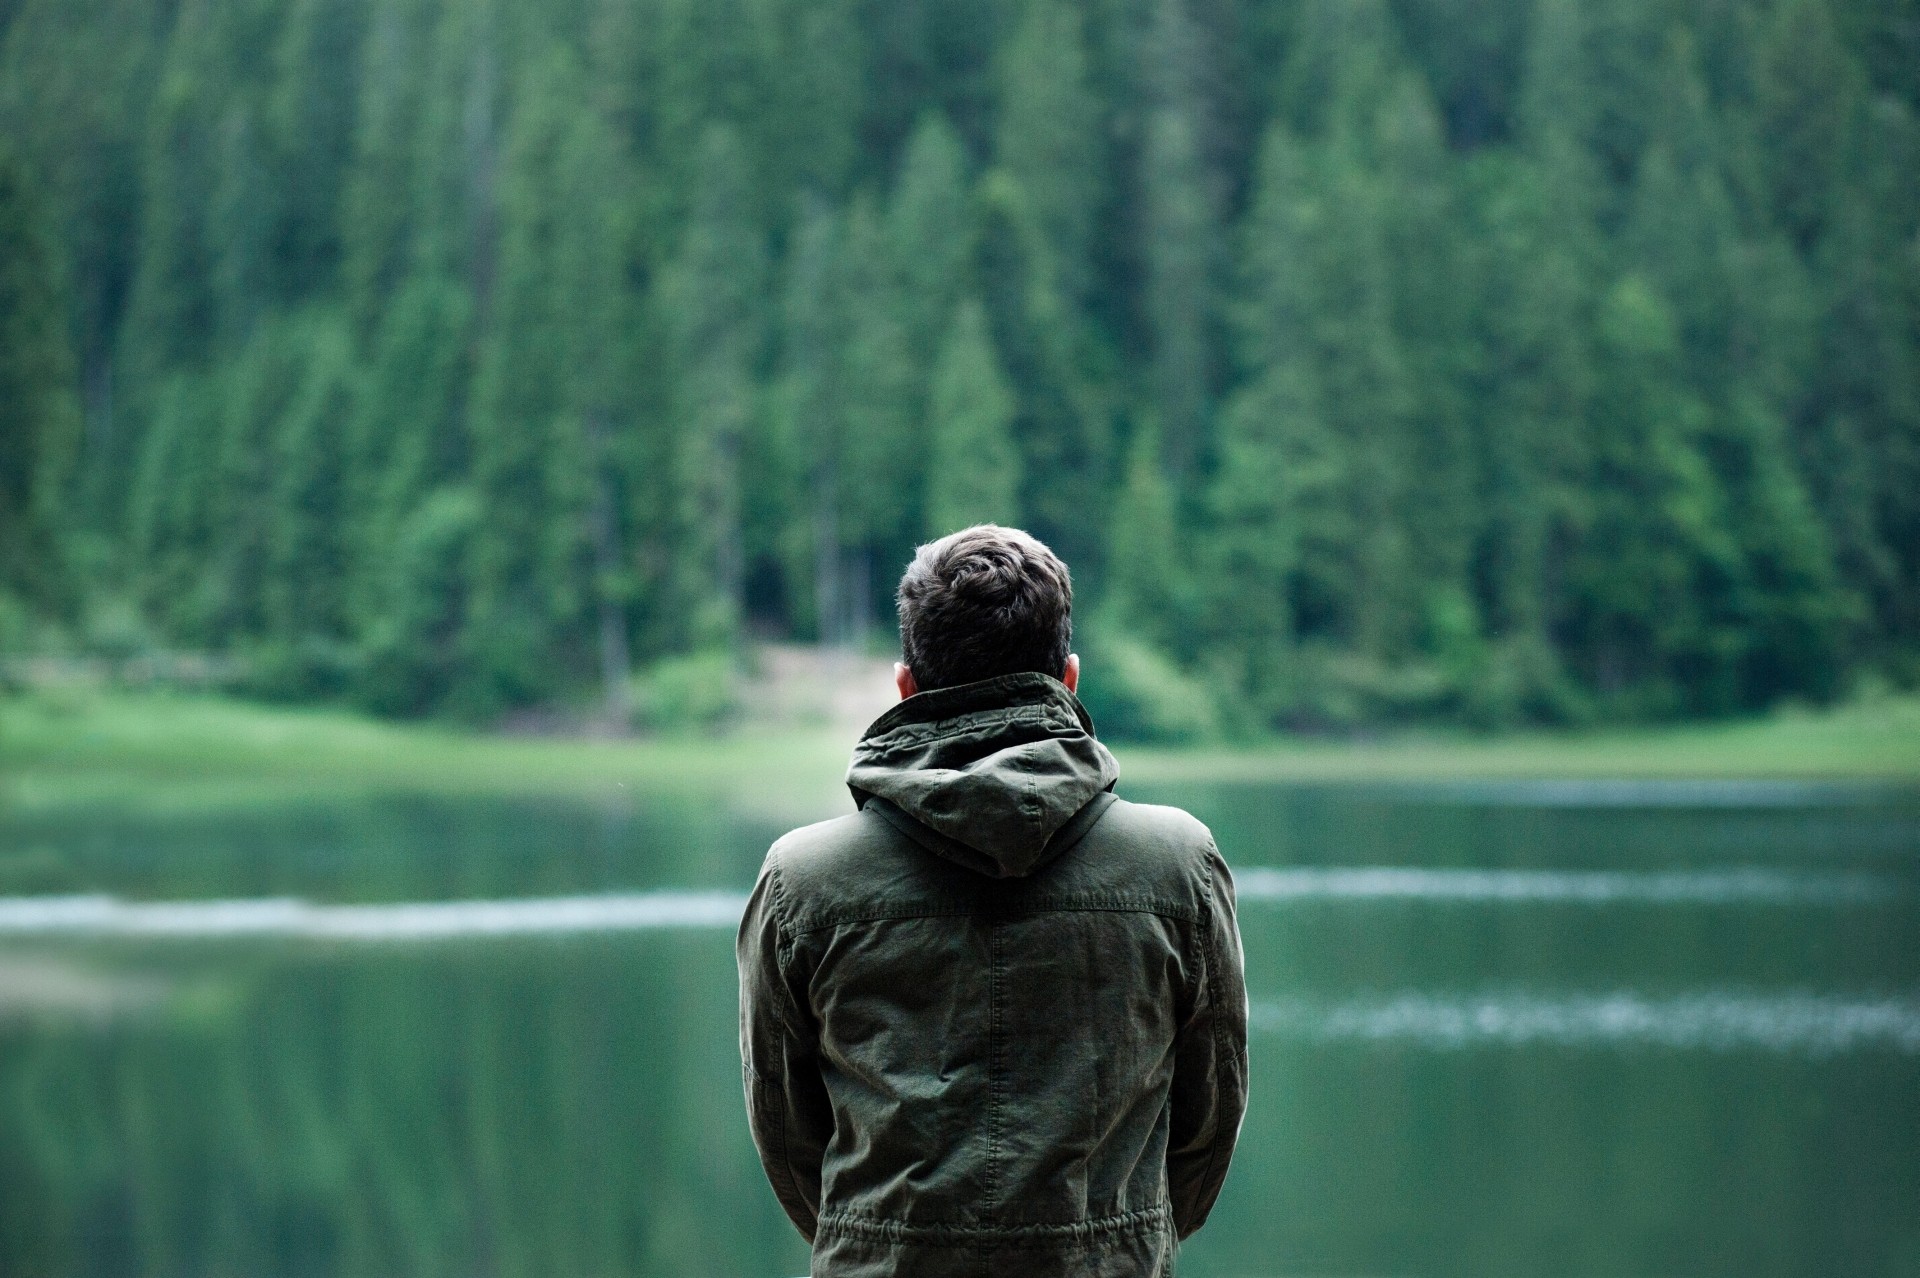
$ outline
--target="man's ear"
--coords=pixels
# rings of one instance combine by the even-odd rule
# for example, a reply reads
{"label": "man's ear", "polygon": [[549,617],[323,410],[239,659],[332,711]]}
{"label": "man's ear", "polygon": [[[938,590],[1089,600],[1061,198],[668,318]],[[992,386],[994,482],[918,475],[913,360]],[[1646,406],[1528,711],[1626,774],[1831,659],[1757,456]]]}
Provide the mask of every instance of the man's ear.
{"label": "man's ear", "polygon": [[903,701],[917,694],[919,690],[914,675],[910,668],[903,663],[895,662],[894,671],[896,686]]}
{"label": "man's ear", "polygon": [[1080,670],[1080,657],[1076,654],[1069,654],[1061,677],[1061,681],[1069,691],[1077,692]]}

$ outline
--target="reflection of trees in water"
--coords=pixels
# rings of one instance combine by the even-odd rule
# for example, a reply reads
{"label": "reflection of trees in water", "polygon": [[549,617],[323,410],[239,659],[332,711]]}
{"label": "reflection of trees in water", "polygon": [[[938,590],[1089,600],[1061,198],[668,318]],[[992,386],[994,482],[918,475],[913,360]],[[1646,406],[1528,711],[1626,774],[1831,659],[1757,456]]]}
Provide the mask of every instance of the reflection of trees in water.
{"label": "reflection of trees in water", "polygon": [[[1126,795],[1190,806],[1244,873],[1241,912],[1252,994],[1269,1030],[1254,1039],[1253,1101],[1235,1168],[1211,1223],[1182,1257],[1190,1274],[1471,1272],[1501,1278],[1638,1268],[1730,1276],[1892,1272],[1920,1185],[1918,1057],[1888,1047],[1887,1008],[1920,987],[1920,923],[1911,853],[1920,809],[1898,791],[1744,783],[1500,783],[1409,786],[1130,785]],[[0,1006],[0,1275],[782,1275],[802,1272],[804,1252],[764,1185],[743,1122],[735,1036],[736,984],[726,929],[423,945],[8,940],[0,975],[39,1001]],[[235,812],[11,811],[0,826],[0,895],[97,890],[151,900],[280,893],[336,902],[499,897],[749,882],[769,832],[707,809],[416,798],[297,803]],[[1832,1023],[1855,1037],[1824,1059],[1778,1047]]]}
{"label": "reflection of trees in water", "polygon": [[322,902],[364,902],[502,898],[694,887],[746,888],[777,828],[769,819],[747,817],[699,800],[618,793],[601,801],[416,796],[328,797],[321,793],[203,810],[105,810],[7,814],[5,838],[23,851],[0,857],[0,895],[103,892],[146,901],[291,896]]}
{"label": "reflection of trees in water", "polygon": [[[759,1273],[794,1265],[793,1245],[777,1213],[749,1209],[765,1193],[739,1114],[731,964],[725,939],[704,935],[293,958],[258,954],[224,962],[217,978],[182,968],[172,1000],[143,1016],[5,1031],[6,1100],[0,1106],[0,1167],[9,1188],[0,1215],[0,1267],[10,1272],[522,1274]],[[724,1230],[712,1228],[718,1206],[731,1208]]]}

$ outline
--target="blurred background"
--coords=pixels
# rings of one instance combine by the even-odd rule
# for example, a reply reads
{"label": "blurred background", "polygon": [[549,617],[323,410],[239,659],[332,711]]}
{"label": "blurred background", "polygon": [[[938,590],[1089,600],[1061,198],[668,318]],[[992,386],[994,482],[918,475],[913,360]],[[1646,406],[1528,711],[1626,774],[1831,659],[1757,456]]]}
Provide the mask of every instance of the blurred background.
{"label": "blurred background", "polygon": [[0,0],[0,1271],[9,1274],[795,1274],[806,1262],[754,1167],[739,1108],[729,927],[770,838],[848,805],[835,780],[854,734],[888,699],[892,588],[915,543],[982,519],[1026,526],[1072,564],[1088,706],[1122,751],[1123,793],[1193,807],[1241,872],[1255,1018],[1256,1099],[1235,1179],[1182,1271],[1197,1274],[1920,1274],[1920,221],[1920,4],[1873,0]]}
{"label": "blurred background", "polygon": [[473,718],[605,692],[666,655],[724,650],[746,633],[853,644],[886,624],[892,583],[915,541],[985,518],[1024,524],[1075,567],[1087,630],[1165,733],[1202,708],[1244,730],[1440,716],[1486,724],[1720,713],[1920,674],[1920,16],[1896,0],[1484,0],[955,0],[951,3],[587,2],[13,0],[0,10],[0,234],[5,236],[4,639],[14,651],[189,650],[233,659],[226,675],[261,693]]}

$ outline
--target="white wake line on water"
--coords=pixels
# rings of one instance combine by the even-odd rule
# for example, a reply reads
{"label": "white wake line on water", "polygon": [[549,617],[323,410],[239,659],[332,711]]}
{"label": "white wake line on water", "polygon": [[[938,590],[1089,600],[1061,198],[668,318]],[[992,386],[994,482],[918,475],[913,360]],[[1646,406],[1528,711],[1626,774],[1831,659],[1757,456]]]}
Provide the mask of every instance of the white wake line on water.
{"label": "white wake line on water", "polygon": [[1906,792],[1906,786],[1872,781],[1757,779],[1516,778],[1503,780],[1409,781],[1379,787],[1382,793],[1435,800],[1508,807],[1569,808],[1712,808],[1851,807],[1877,802]]}
{"label": "white wake line on water", "polygon": [[[410,942],[475,937],[525,936],[736,927],[747,896],[730,891],[664,891],[560,897],[365,904],[317,904],[289,897],[136,903],[104,894],[0,898],[0,937],[76,935],[164,939],[291,938],[337,941]],[[1861,874],[1798,874],[1765,869],[1647,872],[1370,868],[1250,868],[1236,871],[1238,897],[1245,902],[1424,900],[1447,902],[1518,902],[1724,904],[1856,903],[1889,897],[1895,889],[1885,880]]]}
{"label": "white wake line on water", "polygon": [[130,902],[106,895],[0,898],[0,937],[68,935],[170,939],[289,938],[335,941],[413,942],[461,938],[573,934],[683,928],[734,928],[744,911],[746,895],[729,892],[660,891],[644,893],[565,897],[382,904],[316,904],[292,898],[162,902]]}
{"label": "white wake line on water", "polygon": [[1920,1055],[1920,998],[1855,998],[1809,993],[1764,994],[1733,991],[1711,991],[1659,997],[1624,992],[1546,997],[1512,992],[1450,997],[1413,992],[1335,1003],[1290,999],[1258,1001],[1249,1006],[1255,1032],[1314,1043],[1399,1044],[1437,1050],[1495,1047],[1550,1046],[1572,1048],[1633,1047],[1717,1051],[1755,1050],[1822,1057],[1874,1048]]}
{"label": "white wake line on water", "polygon": [[1234,871],[1238,897],[1244,901],[1345,900],[1416,900],[1494,902],[1706,904],[1852,904],[1887,898],[1896,890],[1886,879],[1858,873],[1801,873],[1762,868],[1661,871],[1598,871],[1384,867],[1342,867],[1338,868],[1245,868]]}

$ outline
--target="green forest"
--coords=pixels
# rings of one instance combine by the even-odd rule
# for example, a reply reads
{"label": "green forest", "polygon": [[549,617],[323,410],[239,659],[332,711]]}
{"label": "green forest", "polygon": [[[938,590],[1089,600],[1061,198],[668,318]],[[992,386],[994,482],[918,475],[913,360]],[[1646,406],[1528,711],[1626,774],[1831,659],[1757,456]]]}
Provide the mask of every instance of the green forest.
{"label": "green forest", "polygon": [[1911,0],[23,0],[0,0],[0,647],[16,654],[206,654],[250,694],[485,723],[524,706],[620,706],[645,671],[738,659],[756,637],[878,648],[891,638],[891,587],[916,542],[981,519],[1026,526],[1072,564],[1093,709],[1119,734],[1170,737],[1418,721],[1494,726],[1722,715],[1920,679],[1920,5]]}

